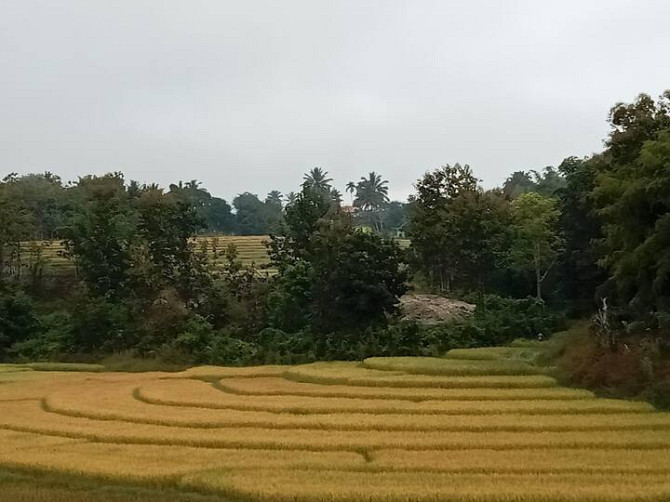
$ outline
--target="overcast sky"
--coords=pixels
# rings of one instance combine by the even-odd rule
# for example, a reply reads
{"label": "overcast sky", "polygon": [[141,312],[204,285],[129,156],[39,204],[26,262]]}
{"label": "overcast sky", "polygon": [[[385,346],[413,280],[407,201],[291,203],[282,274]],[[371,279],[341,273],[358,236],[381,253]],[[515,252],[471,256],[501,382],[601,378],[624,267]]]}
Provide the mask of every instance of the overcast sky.
{"label": "overcast sky", "polygon": [[178,180],[200,179],[213,194],[229,199],[243,190],[263,195],[270,190],[295,191],[307,169],[318,165],[330,172],[338,189],[374,169],[388,179],[394,198],[406,198],[420,174],[446,163],[469,163],[487,187],[501,184],[510,172],[558,164],[566,155],[584,156],[599,150],[608,131],[607,110],[617,101],[632,101],[640,91],[656,96],[670,86],[670,0],[389,1],[110,0],[0,0],[0,174],[50,170],[69,180],[84,174],[122,170],[128,179],[166,184]]}

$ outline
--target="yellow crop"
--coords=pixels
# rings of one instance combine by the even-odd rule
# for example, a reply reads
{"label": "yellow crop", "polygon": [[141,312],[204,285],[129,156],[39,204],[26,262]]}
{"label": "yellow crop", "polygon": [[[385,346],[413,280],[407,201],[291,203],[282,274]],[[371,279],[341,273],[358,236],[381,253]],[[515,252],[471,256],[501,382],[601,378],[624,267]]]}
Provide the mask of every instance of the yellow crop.
{"label": "yellow crop", "polygon": [[442,450],[424,451],[384,450],[373,452],[370,465],[377,469],[404,470],[422,470],[434,472],[452,472],[475,473],[479,472],[516,473],[526,472],[547,473],[645,473],[670,474],[670,450],[628,450],[623,456],[606,449],[576,449],[494,450]]}
{"label": "yellow crop", "polygon": [[0,467],[88,477],[161,489],[206,492],[247,501],[484,501],[665,501],[670,499],[670,414],[657,412],[647,403],[595,398],[590,392],[559,387],[550,376],[533,374],[495,374],[505,371],[533,371],[520,351],[481,349],[476,355],[456,353],[456,359],[372,358],[360,363],[316,363],[307,365],[242,368],[199,367],[178,373],[107,373],[95,371],[75,372],[15,371],[23,366],[0,366]]}
{"label": "yellow crop", "polygon": [[476,360],[518,360],[532,362],[540,353],[539,348],[523,347],[481,347],[483,348],[460,349],[453,349],[447,352],[444,358],[453,359]]}
{"label": "yellow crop", "polygon": [[217,383],[216,387],[230,393],[244,395],[330,397],[384,399],[390,399],[416,401],[437,400],[517,400],[588,399],[594,397],[593,393],[585,390],[556,387],[544,388],[457,388],[449,389],[439,388],[435,389],[425,388],[420,389],[384,387],[354,387],[343,385],[322,385],[306,383],[299,383],[280,378],[268,378],[223,379]]}
{"label": "yellow crop", "polygon": [[375,386],[406,388],[519,388],[552,387],[557,385],[556,381],[551,377],[543,375],[488,375],[466,376],[428,376],[405,373],[401,371],[385,371],[366,368],[357,363],[316,363],[287,369],[283,374],[284,378],[300,382],[314,383],[324,385],[338,384],[352,386]]}
{"label": "yellow crop", "polygon": [[478,360],[410,357],[393,357],[391,358],[369,358],[364,360],[363,365],[367,368],[386,371],[401,371],[414,374],[460,376],[487,375],[525,375],[538,373],[538,369],[522,361],[506,360]]}
{"label": "yellow crop", "polygon": [[665,501],[670,493],[670,478],[666,475],[638,475],[530,474],[516,475],[419,473],[415,472],[391,472],[367,473],[332,470],[313,471],[294,469],[259,469],[228,472],[207,472],[184,477],[187,485],[202,486],[219,491],[227,495],[266,501],[378,501],[383,502],[408,501],[440,501],[449,500],[481,502],[520,501],[633,501],[648,500]]}
{"label": "yellow crop", "polygon": [[183,380],[172,380],[160,382],[150,382],[138,388],[134,397],[147,403],[175,406],[238,410],[243,411],[266,411],[278,413],[308,414],[315,413],[348,413],[353,412],[379,414],[395,413],[414,414],[487,414],[510,413],[544,414],[565,413],[617,413],[621,412],[642,413],[653,411],[652,407],[647,403],[605,399],[501,400],[497,401],[457,400],[449,401],[431,400],[419,402],[413,402],[405,400],[291,396],[243,396],[227,393],[203,382]]}

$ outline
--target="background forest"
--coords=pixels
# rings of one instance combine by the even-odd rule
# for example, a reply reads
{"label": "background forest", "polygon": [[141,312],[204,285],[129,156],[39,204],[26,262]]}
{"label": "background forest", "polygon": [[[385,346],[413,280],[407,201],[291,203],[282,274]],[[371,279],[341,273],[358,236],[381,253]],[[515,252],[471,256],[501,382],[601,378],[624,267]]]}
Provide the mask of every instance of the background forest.
{"label": "background forest", "polygon": [[[295,193],[270,192],[264,199],[246,191],[229,203],[212,195],[195,180],[171,185],[168,189],[126,181],[121,173],[85,177],[68,184],[52,173],[6,176],[0,185],[0,357],[5,360],[149,360],[161,365],[287,363],[324,359],[356,359],[374,355],[436,355],[450,348],[502,344],[518,337],[532,338],[562,329],[567,318],[591,318],[587,334],[564,346],[566,370],[574,381],[630,394],[648,392],[658,400],[670,393],[670,91],[656,100],[644,94],[631,104],[617,104],[610,112],[611,131],[602,152],[585,158],[569,157],[556,167],[511,173],[502,188],[484,190],[469,165],[451,164],[423,174],[407,203],[388,200],[388,184],[376,171],[347,184],[343,195],[322,168],[311,169]],[[409,290],[432,292],[476,303],[475,316],[463,323],[429,326],[400,320],[396,314],[398,299]],[[216,240],[198,241],[192,237],[205,234],[267,235],[268,265],[241,264],[236,246],[217,246]],[[51,268],[48,241],[63,241],[63,253],[72,267]]]}

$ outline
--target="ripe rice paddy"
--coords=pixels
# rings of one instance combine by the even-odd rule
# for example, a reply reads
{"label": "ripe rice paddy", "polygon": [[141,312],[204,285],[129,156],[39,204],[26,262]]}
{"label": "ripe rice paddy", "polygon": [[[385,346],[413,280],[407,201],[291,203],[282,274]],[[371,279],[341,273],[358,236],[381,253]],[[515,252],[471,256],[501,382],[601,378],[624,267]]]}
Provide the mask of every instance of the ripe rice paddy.
{"label": "ripe rice paddy", "polygon": [[[74,367],[75,371],[48,371],[66,367],[0,365],[0,469],[81,479],[87,482],[131,486],[146,491],[145,499],[135,494],[127,500],[158,500],[156,493],[163,493],[166,500],[332,501],[578,501],[668,500],[670,496],[670,414],[658,412],[646,403],[598,398],[588,391],[561,387],[549,375],[533,373],[532,354],[526,348],[449,352],[445,358],[373,358],[360,363],[320,363],[298,366],[269,366],[254,368],[200,367],[177,373],[104,373],[97,367]],[[54,500],[80,500],[58,488],[53,490]],[[26,484],[12,488],[18,501],[28,489]],[[108,500],[124,500],[112,488]],[[49,500],[34,494],[24,500]]]}
{"label": "ripe rice paddy", "polygon": [[[266,268],[269,263],[269,256],[265,246],[268,236],[239,236],[223,235],[214,237],[201,236],[194,239],[196,249],[205,251],[217,265],[223,265],[225,258],[222,254],[230,244],[234,245],[238,252],[238,261],[245,266],[253,264],[264,272],[274,273],[274,271]],[[47,241],[37,241],[43,248],[42,255],[47,270],[55,274],[64,273],[74,268],[74,262],[65,255],[65,248],[60,240],[49,240]],[[29,250],[29,243],[24,243],[23,261],[27,265],[30,261]]]}
{"label": "ripe rice paddy", "polygon": [[[205,252],[216,266],[223,266],[226,262],[225,251],[229,245],[234,245],[238,253],[237,260],[242,266],[247,267],[254,264],[261,276],[276,274],[276,269],[269,267],[270,260],[266,246],[269,236],[263,235],[258,236],[224,235],[216,236],[199,236],[194,238],[193,242],[197,250]],[[55,275],[68,273],[74,270],[75,263],[67,257],[62,241],[58,240],[33,241],[42,247],[42,258],[46,271]],[[26,242],[22,244],[22,263],[25,268],[35,259],[30,257],[30,249],[31,243]],[[401,247],[407,247],[410,242],[406,239],[397,239]]]}

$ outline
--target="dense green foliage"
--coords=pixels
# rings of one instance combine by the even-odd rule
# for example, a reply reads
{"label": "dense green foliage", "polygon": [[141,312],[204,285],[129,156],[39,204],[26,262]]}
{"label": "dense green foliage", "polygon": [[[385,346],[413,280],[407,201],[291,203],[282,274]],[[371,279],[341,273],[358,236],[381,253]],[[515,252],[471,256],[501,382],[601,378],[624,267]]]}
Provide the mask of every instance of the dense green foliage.
{"label": "dense green foliage", "polygon": [[270,300],[273,326],[284,329],[301,328],[308,324],[320,332],[355,330],[362,326],[385,321],[385,315],[393,312],[398,299],[406,290],[406,276],[401,270],[401,252],[398,245],[377,235],[358,231],[347,216],[333,211],[331,205],[317,192],[306,188],[298,195],[294,204],[287,209],[284,223],[279,234],[273,237],[270,246],[273,263],[280,272],[277,288]]}
{"label": "dense green foliage", "polygon": [[[439,354],[453,347],[493,345],[553,331],[562,323],[559,312],[592,313],[600,306],[593,338],[602,355],[649,342],[659,356],[649,362],[652,374],[661,374],[667,357],[670,320],[670,93],[656,101],[642,94],[633,104],[616,104],[609,117],[612,128],[605,151],[589,158],[568,157],[557,168],[513,173],[501,189],[484,190],[469,165],[446,165],[422,176],[407,204],[388,200],[388,182],[375,171],[345,186],[352,203],[346,207],[328,172],[316,166],[303,177],[301,189],[285,196],[273,189],[263,201],[249,191],[237,195],[230,205],[206,191],[196,180],[170,185],[169,190],[125,181],[120,173],[83,177],[66,185],[54,174],[8,175],[0,185],[0,350],[4,359],[93,359],[120,352],[181,364],[206,363],[294,362],[324,358],[360,358],[375,355]],[[477,304],[475,315],[467,321],[447,325],[427,326],[398,320],[396,304],[409,287],[460,297]],[[201,233],[269,234],[267,272],[240,263],[237,248],[198,247],[191,237]],[[59,239],[73,267],[45,274],[47,261],[40,239]],[[410,248],[404,250],[391,237],[408,236]]]}

